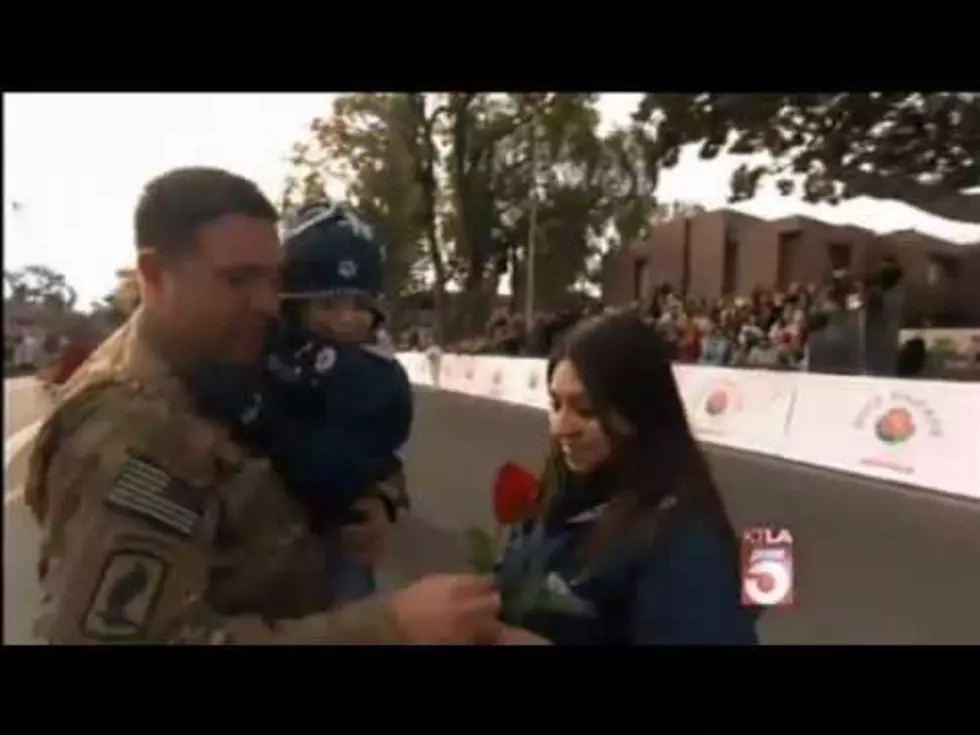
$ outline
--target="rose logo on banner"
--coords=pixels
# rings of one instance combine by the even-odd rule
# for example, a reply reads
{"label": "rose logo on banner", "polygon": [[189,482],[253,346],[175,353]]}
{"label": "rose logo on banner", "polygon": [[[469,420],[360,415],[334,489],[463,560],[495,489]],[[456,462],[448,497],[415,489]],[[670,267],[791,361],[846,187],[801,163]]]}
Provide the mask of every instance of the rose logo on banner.
{"label": "rose logo on banner", "polygon": [[887,444],[899,444],[905,442],[915,434],[916,428],[914,419],[910,411],[903,407],[891,408],[879,418],[875,425],[875,433],[878,439]]}
{"label": "rose logo on banner", "polygon": [[941,440],[943,436],[942,423],[937,413],[926,400],[905,392],[893,391],[886,397],[879,395],[868,401],[858,413],[854,421],[854,428],[862,432],[869,432],[875,439],[871,450],[860,461],[862,465],[889,470],[907,475],[916,473],[917,455],[928,450],[929,439]]}
{"label": "rose logo on banner", "polygon": [[492,373],[491,381],[490,393],[492,397],[497,398],[499,397],[502,391],[502,384],[503,380],[502,369],[498,368]]}
{"label": "rose logo on banner", "polygon": [[718,416],[723,414],[727,409],[729,405],[729,395],[724,389],[717,389],[710,393],[707,397],[704,404],[706,413],[711,416]]}
{"label": "rose logo on banner", "polygon": [[693,415],[696,430],[708,434],[726,434],[726,423],[737,416],[741,412],[743,405],[743,399],[740,391],[734,383],[728,380],[722,380],[711,383],[708,387],[697,393],[693,406],[694,410]]}
{"label": "rose logo on banner", "polygon": [[742,568],[742,604],[748,606],[771,607],[788,607],[794,605],[794,589],[793,536],[787,528],[748,528],[743,532],[741,548]]}

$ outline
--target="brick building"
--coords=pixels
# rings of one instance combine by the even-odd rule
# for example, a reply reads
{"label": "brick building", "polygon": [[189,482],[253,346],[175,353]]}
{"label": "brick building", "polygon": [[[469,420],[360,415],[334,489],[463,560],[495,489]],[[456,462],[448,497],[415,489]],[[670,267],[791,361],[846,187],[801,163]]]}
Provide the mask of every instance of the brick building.
{"label": "brick building", "polygon": [[673,220],[654,227],[647,238],[611,257],[604,284],[604,296],[607,303],[620,304],[636,300],[645,301],[659,284],[669,283],[677,291],[709,299],[734,295],[748,295],[755,287],[784,288],[793,283],[822,282],[832,269],[845,267],[860,275],[868,273],[884,255],[894,255],[905,268],[908,301],[925,314],[941,314],[980,324],[980,246],[958,245],[913,231],[899,231],[882,236],[857,226],[837,226],[799,215],[771,221],[724,209]]}
{"label": "brick building", "polygon": [[882,238],[883,250],[897,258],[905,270],[909,304],[916,306],[916,311],[936,322],[948,323],[952,326],[980,326],[980,242],[968,245],[960,245],[911,230],[893,232]]}

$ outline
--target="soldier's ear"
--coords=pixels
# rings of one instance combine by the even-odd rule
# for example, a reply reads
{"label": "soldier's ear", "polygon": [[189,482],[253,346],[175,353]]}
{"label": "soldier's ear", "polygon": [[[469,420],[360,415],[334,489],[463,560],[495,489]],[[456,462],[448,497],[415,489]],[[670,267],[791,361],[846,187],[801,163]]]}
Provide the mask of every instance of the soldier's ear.
{"label": "soldier's ear", "polygon": [[159,290],[162,282],[164,265],[159,252],[152,248],[139,248],[137,256],[137,270],[141,291],[155,292]]}

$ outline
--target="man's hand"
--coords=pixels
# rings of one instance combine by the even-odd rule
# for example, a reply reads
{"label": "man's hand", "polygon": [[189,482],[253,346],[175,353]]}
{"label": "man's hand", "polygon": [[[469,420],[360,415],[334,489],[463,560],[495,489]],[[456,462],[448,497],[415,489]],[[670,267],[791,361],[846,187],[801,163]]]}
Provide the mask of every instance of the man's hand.
{"label": "man's hand", "polygon": [[391,540],[392,528],[383,501],[372,496],[359,501],[353,506],[362,516],[362,522],[345,526],[342,530],[342,544],[345,551],[358,559],[367,566],[375,567],[379,565],[387,553]]}
{"label": "man's hand", "polygon": [[391,605],[396,622],[405,638],[411,643],[424,644],[474,644],[482,641],[495,640],[500,636],[500,624],[497,618],[500,610],[500,598],[494,589],[490,578],[471,575],[432,575],[392,594]]}
{"label": "man's hand", "polygon": [[496,641],[496,645],[553,645],[551,641],[527,630],[507,625],[502,625],[499,631]]}

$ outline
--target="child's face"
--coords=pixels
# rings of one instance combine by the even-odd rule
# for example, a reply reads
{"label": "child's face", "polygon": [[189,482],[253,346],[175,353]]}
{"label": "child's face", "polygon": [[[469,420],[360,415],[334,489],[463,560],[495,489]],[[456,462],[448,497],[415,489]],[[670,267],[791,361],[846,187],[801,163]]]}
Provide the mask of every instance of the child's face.
{"label": "child's face", "polygon": [[304,313],[304,325],[317,335],[343,341],[356,342],[368,340],[376,318],[371,310],[362,300],[352,296],[336,296],[310,300],[307,304]]}

